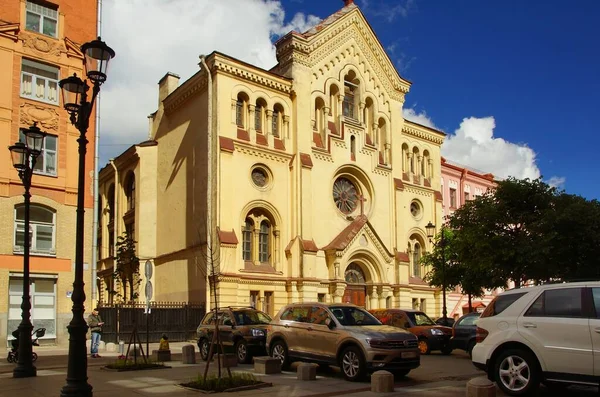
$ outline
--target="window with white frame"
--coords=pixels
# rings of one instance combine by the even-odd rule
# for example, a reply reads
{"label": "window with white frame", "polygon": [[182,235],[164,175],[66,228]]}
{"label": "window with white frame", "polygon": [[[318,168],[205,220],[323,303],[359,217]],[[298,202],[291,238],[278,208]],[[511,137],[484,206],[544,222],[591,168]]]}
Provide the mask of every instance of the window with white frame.
{"label": "window with white frame", "polygon": [[[32,275],[30,283],[31,305],[31,321],[35,329],[41,327],[46,328],[46,333],[43,339],[51,339],[56,337],[56,279],[48,277]],[[23,293],[23,279],[18,276],[13,277],[11,276],[9,280],[9,290],[8,335],[11,335],[12,331],[16,329],[21,321],[21,305]]]}
{"label": "window with white frame", "polygon": [[21,97],[53,104],[59,104],[58,93],[59,68],[44,64],[27,59],[22,59],[21,76]]}
{"label": "window with white frame", "polygon": [[[37,174],[41,174],[53,176],[57,176],[57,137],[52,135],[47,135],[43,141],[42,151],[36,160],[34,171]],[[25,143],[25,139],[24,130],[21,128],[19,136],[19,141]]]}
{"label": "window with white frame", "polygon": [[58,11],[55,9],[40,5],[30,1],[27,1],[26,6],[26,30],[32,31],[44,34],[53,37],[57,37]]}
{"label": "window with white frame", "polygon": [[[30,205],[30,228],[29,232],[30,238],[30,252],[33,253],[55,255],[55,241],[56,219],[56,213],[53,211],[44,207],[36,205]],[[14,252],[19,253],[23,252],[24,248],[25,230],[24,224],[25,218],[25,205],[20,205],[15,207],[15,221],[14,228],[15,232],[14,239]]]}

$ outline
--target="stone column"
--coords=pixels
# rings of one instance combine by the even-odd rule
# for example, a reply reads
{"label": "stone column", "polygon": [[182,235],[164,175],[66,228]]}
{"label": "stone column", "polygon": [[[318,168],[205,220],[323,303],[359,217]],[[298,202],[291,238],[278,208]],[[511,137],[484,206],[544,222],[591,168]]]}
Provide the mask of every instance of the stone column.
{"label": "stone column", "polygon": [[269,135],[273,134],[272,133],[272,121],[273,111],[269,109],[266,109],[266,125],[263,129],[263,133]]}
{"label": "stone column", "polygon": [[414,159],[414,155],[411,151],[408,155],[409,168],[409,172],[406,172],[413,175],[414,175],[414,171],[416,170],[416,167],[414,163],[413,164]]}
{"label": "stone column", "polygon": [[274,254],[273,267],[275,270],[279,270],[279,262],[280,256],[279,258],[280,252],[279,254],[280,248],[280,230],[275,228],[274,233]]}
{"label": "stone column", "polygon": [[257,132],[255,128],[255,105],[251,104],[249,106],[248,104],[249,110],[249,123],[247,124],[247,128],[250,138],[251,143],[256,143],[256,136]]}
{"label": "stone column", "polygon": [[364,124],[365,120],[364,118],[364,114],[365,102],[360,102],[359,105],[359,117],[357,118],[361,124]]}
{"label": "stone column", "polygon": [[237,109],[237,101],[236,99],[232,99],[231,104],[231,114],[232,124],[236,125],[237,123],[236,117]]}
{"label": "stone column", "polygon": [[254,232],[252,236],[253,243],[252,250],[252,258],[253,262],[256,266],[260,264],[259,250],[260,250],[259,246],[260,224],[260,219],[255,221],[254,228]]}
{"label": "stone column", "polygon": [[367,293],[369,301],[369,304],[368,309],[378,309],[379,307],[378,300],[377,287],[375,286],[367,286]]}
{"label": "stone column", "polygon": [[282,125],[284,126],[282,128],[283,130],[280,135],[279,139],[284,140],[284,138],[289,139],[290,137],[289,124],[290,126],[290,116],[288,115],[283,115]]}
{"label": "stone column", "polygon": [[379,142],[378,131],[378,124],[374,122],[372,125],[372,142],[375,147],[376,147],[378,142]]}
{"label": "stone column", "polygon": [[391,145],[390,143],[386,143],[384,146],[384,161],[386,165],[392,164],[391,163],[391,157],[390,155]]}
{"label": "stone column", "polygon": [[330,292],[332,297],[333,303],[342,303],[342,300],[346,286],[346,284],[342,282],[332,282],[330,285]]}

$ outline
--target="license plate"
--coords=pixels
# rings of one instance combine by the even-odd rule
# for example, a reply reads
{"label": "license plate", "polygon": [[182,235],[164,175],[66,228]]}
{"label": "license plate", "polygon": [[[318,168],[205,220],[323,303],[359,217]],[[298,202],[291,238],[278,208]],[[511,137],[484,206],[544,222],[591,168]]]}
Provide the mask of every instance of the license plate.
{"label": "license plate", "polygon": [[417,357],[417,353],[415,352],[402,352],[401,354],[401,358],[407,359],[410,358],[415,358]]}

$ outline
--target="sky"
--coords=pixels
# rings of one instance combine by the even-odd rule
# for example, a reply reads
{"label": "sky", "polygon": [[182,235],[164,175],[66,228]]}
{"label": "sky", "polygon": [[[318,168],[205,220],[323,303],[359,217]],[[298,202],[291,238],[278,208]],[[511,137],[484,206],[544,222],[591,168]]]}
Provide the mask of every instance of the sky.
{"label": "sky", "polygon": [[[404,103],[404,115],[407,119],[440,129],[447,134],[441,154],[453,162],[503,178],[542,178],[549,184],[590,199],[600,199],[600,188],[595,184],[598,168],[594,159],[600,143],[596,120],[600,105],[600,53],[597,41],[600,36],[600,0],[581,0],[568,4],[555,0],[451,1],[438,0],[355,0],[402,77],[413,83]],[[303,32],[344,6],[341,0],[102,0],[100,32],[104,41],[116,51],[100,100],[100,167],[132,145],[148,138],[148,115],[157,110],[157,84],[167,71],[181,75],[181,83],[198,71],[198,56],[216,50],[268,70],[276,64],[274,41],[291,30]]]}

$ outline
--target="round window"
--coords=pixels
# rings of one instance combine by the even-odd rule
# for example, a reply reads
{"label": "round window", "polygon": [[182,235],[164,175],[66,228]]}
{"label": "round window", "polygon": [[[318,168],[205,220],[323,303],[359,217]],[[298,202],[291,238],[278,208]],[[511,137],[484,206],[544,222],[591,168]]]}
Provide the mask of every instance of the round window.
{"label": "round window", "polygon": [[255,167],[254,169],[253,167],[251,174],[251,178],[254,184],[258,187],[264,187],[268,184],[269,180],[269,176],[266,170],[260,167]]}
{"label": "round window", "polygon": [[344,177],[340,177],[334,182],[333,189],[333,198],[336,206],[342,213],[346,214],[350,214],[356,209],[358,200],[358,191],[356,187],[353,182],[348,179]]}
{"label": "round window", "polygon": [[414,201],[410,204],[410,209],[411,215],[415,218],[419,218],[421,214],[421,207],[419,203],[420,202]]}

